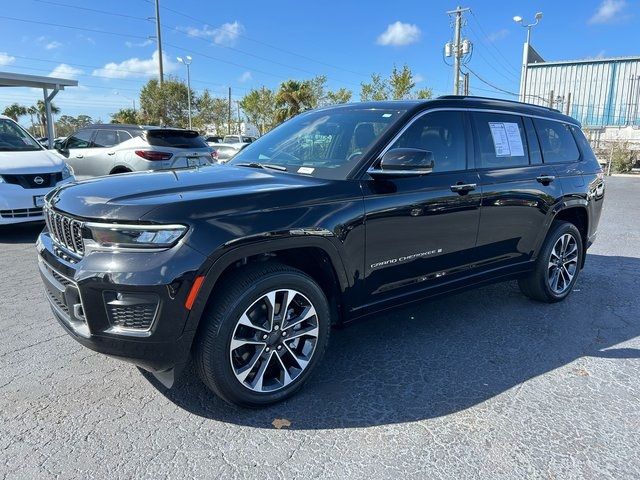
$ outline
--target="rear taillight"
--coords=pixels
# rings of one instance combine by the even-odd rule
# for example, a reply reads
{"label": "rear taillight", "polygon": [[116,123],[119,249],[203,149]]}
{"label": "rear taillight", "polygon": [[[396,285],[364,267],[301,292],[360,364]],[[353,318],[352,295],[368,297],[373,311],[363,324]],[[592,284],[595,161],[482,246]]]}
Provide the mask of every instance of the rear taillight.
{"label": "rear taillight", "polygon": [[156,151],[136,150],[135,154],[142,158],[152,161],[158,161],[169,160],[174,154],[167,152]]}
{"label": "rear taillight", "polygon": [[218,154],[216,150],[213,150],[210,154],[212,159],[215,161],[219,160],[218,159]]}

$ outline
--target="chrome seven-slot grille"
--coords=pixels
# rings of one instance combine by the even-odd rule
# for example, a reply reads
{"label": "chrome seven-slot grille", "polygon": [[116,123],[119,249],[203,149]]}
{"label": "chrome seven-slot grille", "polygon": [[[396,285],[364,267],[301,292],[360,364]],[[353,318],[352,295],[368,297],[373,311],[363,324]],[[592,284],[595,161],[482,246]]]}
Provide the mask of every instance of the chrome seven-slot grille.
{"label": "chrome seven-slot grille", "polygon": [[65,215],[56,212],[45,206],[44,211],[47,227],[54,241],[64,247],[69,251],[81,256],[84,254],[84,245],[82,237],[82,223],[79,221]]}

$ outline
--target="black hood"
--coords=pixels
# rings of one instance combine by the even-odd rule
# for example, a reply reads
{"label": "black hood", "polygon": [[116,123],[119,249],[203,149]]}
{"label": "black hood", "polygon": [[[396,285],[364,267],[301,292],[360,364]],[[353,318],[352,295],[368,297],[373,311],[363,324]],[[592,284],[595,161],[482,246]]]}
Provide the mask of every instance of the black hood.
{"label": "black hood", "polygon": [[251,168],[226,165],[217,165],[194,170],[187,170],[131,173],[97,178],[65,186],[49,195],[48,199],[55,209],[86,219],[104,219],[122,221],[136,221],[159,207],[178,204],[209,202],[216,204],[226,203],[225,199],[244,197],[281,190],[285,191],[326,183],[324,181],[305,176]]}

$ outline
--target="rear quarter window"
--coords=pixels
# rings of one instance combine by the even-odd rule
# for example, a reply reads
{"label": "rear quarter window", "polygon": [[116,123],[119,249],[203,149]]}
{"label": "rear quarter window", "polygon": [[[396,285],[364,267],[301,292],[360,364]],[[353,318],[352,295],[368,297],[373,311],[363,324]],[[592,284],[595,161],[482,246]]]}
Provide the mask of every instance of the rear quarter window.
{"label": "rear quarter window", "polygon": [[193,131],[167,130],[162,130],[149,130],[146,135],[147,142],[151,145],[178,148],[208,148],[207,144],[197,132]]}
{"label": "rear quarter window", "polygon": [[538,119],[534,119],[534,123],[539,140],[544,163],[559,163],[574,162],[580,159],[580,152],[577,145],[569,125],[564,123],[554,121]]}

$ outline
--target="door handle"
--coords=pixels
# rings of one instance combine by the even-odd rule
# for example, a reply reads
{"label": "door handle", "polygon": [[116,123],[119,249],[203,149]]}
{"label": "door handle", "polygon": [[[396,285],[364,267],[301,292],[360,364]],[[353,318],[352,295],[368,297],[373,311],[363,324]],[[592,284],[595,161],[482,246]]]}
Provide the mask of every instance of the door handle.
{"label": "door handle", "polygon": [[467,193],[476,189],[477,185],[478,184],[472,183],[467,184],[457,183],[459,184],[451,185],[450,187],[451,191],[462,195]]}
{"label": "door handle", "polygon": [[107,155],[111,155],[109,156],[115,155],[115,151],[111,151],[113,152],[107,152]]}
{"label": "door handle", "polygon": [[549,184],[555,180],[555,176],[551,175],[541,175],[536,178],[536,179],[538,182],[544,185],[548,185]]}
{"label": "door handle", "polygon": [[74,157],[76,158],[80,158],[78,159],[84,158],[84,156],[80,154],[79,154]]}

